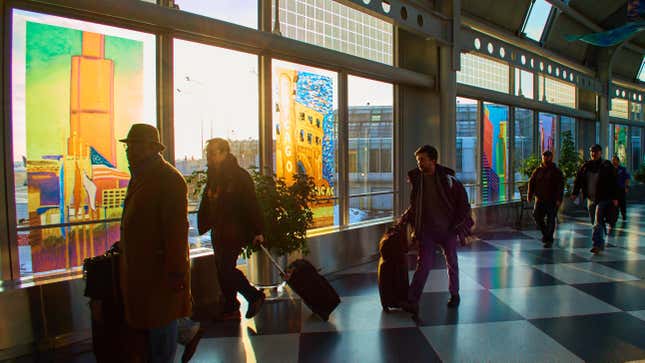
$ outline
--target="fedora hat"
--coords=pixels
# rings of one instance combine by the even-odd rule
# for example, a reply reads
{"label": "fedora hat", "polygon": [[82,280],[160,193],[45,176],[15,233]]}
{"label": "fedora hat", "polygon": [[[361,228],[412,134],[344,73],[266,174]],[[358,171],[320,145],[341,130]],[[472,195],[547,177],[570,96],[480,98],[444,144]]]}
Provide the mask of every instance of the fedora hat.
{"label": "fedora hat", "polygon": [[126,143],[152,143],[157,145],[161,150],[166,149],[164,145],[160,143],[160,139],[159,132],[156,127],[148,124],[133,124],[130,129],[126,138],[118,140],[121,142]]}

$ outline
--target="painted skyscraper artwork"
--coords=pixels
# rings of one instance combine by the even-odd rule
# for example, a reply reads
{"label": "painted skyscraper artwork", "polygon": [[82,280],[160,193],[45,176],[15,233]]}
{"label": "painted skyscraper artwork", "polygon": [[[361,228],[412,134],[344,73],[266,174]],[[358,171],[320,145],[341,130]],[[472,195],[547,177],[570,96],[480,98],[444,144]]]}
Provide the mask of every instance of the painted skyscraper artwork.
{"label": "painted skyscraper artwork", "polygon": [[[19,244],[31,246],[32,269],[35,273],[80,266],[84,258],[101,253],[119,238],[118,223],[85,224],[62,227],[61,224],[97,221],[120,216],[126,188],[130,178],[124,150],[117,146],[117,139],[124,134],[131,123],[141,122],[143,102],[143,44],[139,41],[58,26],[27,21],[25,55],[26,155],[23,159],[26,168],[27,204],[25,209],[18,206],[18,225],[32,227],[27,231],[19,233]],[[52,228],[32,228],[48,226]]]}
{"label": "painted skyscraper artwork", "polygon": [[335,126],[333,82],[332,78],[311,72],[274,66],[274,80],[277,90],[275,102],[276,106],[275,132],[276,138],[276,176],[285,178],[288,183],[295,173],[304,173],[314,178],[318,200],[312,207],[314,214],[314,227],[328,226],[334,224],[334,202],[335,192],[334,187],[335,169],[334,136]]}
{"label": "painted skyscraper artwork", "polygon": [[483,133],[482,176],[482,199],[486,202],[494,202],[506,199],[506,178],[508,174],[508,133],[507,129],[508,119],[508,107],[491,104],[484,104]]}

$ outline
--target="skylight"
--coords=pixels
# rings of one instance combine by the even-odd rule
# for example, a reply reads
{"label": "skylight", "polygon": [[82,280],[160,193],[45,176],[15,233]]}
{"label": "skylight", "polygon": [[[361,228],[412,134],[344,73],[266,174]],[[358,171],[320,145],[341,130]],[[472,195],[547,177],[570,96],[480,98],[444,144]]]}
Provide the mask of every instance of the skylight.
{"label": "skylight", "polygon": [[531,5],[529,11],[522,28],[522,32],[525,36],[538,42],[540,42],[552,8],[551,4],[545,0],[534,0]]}
{"label": "skylight", "polygon": [[641,82],[645,82],[645,57],[643,57],[639,71],[637,77]]}

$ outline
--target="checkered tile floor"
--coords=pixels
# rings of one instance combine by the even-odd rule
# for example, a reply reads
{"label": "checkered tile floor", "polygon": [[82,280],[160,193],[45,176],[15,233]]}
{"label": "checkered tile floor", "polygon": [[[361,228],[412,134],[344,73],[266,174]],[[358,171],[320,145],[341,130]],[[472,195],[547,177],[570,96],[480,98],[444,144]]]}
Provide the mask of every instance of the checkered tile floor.
{"label": "checkered tile floor", "polygon": [[[611,245],[599,257],[589,253],[591,229],[585,217],[569,218],[558,226],[554,248],[543,249],[536,229],[499,229],[481,235],[481,240],[459,251],[461,293],[461,304],[458,309],[449,309],[444,305],[449,297],[444,259],[439,257],[425,287],[420,306],[420,322],[415,322],[404,312],[383,313],[380,305],[376,280],[377,263],[368,263],[328,277],[341,296],[342,302],[327,323],[317,319],[297,298],[268,302],[256,319],[225,323],[204,323],[206,330],[193,362],[464,362],[543,362],[571,362],[582,361],[615,362],[645,360],[645,204],[629,207],[628,221],[619,223],[614,235],[607,240]],[[410,269],[415,266],[411,255]]]}

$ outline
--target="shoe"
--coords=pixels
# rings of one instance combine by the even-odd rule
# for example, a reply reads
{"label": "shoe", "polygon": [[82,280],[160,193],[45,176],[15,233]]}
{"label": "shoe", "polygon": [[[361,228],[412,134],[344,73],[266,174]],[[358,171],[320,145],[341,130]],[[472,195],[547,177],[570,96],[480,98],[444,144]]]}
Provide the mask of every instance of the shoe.
{"label": "shoe", "polygon": [[544,248],[552,248],[553,243],[552,241],[548,241],[547,243],[546,241],[543,245]]}
{"label": "shoe", "polygon": [[419,307],[418,303],[414,303],[407,301],[403,301],[399,302],[399,305],[403,311],[410,313],[414,317],[418,317],[419,311]]}
{"label": "shoe", "polygon": [[458,294],[454,295],[451,295],[451,296],[447,304],[447,305],[449,308],[453,308],[457,307],[460,303],[460,295]]}
{"label": "shoe", "polygon": [[249,304],[246,315],[246,319],[250,319],[257,315],[259,312],[264,303],[266,298],[264,294],[262,292],[261,294],[256,300]]}
{"label": "shoe", "polygon": [[600,247],[595,247],[595,246],[590,249],[590,252],[597,255],[598,254],[602,251],[602,248]]}
{"label": "shoe", "polygon": [[234,311],[224,312],[219,316],[212,320],[216,321],[228,321],[241,320],[241,315],[238,309]]}
{"label": "shoe", "polygon": [[[194,354],[204,332],[202,328],[199,328],[197,332],[193,337],[185,346],[184,351],[182,355],[181,360],[182,363],[186,363],[190,361]],[[239,316],[239,311],[238,314]]]}

